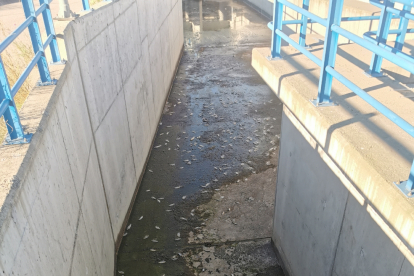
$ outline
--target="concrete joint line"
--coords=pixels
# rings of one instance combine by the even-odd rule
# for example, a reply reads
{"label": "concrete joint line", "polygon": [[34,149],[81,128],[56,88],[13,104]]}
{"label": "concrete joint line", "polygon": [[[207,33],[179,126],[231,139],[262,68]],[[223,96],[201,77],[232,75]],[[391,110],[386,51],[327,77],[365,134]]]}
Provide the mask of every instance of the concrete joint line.
{"label": "concrete joint line", "polygon": [[84,100],[86,104],[88,116],[88,118],[90,125],[92,137],[95,149],[95,151],[98,157],[97,159],[99,170],[100,175],[102,183],[102,187],[104,192],[107,212],[109,219],[111,231],[111,233],[113,240],[115,246],[115,240],[113,232],[112,220],[110,215],[108,202],[106,190],[105,189],[103,177],[101,165],[99,159],[99,153],[97,150],[97,148],[95,134],[93,131],[89,105],[87,101],[85,93],[86,93],[85,88],[84,82],[82,74],[82,70],[80,62],[79,63],[78,51],[74,34],[74,32],[72,32],[73,39],[76,53],[76,58],[78,62],[78,64],[80,75],[83,92]]}
{"label": "concrete joint line", "polygon": [[[136,171],[136,165],[135,158],[133,152],[132,142],[130,126],[129,123],[129,119],[127,109],[127,104],[125,99],[124,82],[122,79],[122,65],[119,58],[118,57],[119,66],[119,70],[121,77],[121,81],[122,81],[121,85],[121,93],[123,93],[123,97],[125,106],[125,110],[127,121],[127,125],[129,134],[129,138],[131,149],[132,157],[134,164],[134,168],[135,178],[137,174]],[[117,31],[115,26],[115,34],[117,43],[116,44],[117,50],[119,54],[119,41]],[[139,58],[137,62],[137,63],[131,71],[128,77],[128,80],[131,75],[133,71],[137,65],[139,61]],[[127,80],[126,78],[125,83]],[[137,183],[134,184],[137,185]]]}
{"label": "concrete joint line", "polygon": [[[129,8],[135,4],[136,4],[136,2],[132,2],[128,7],[123,10],[125,11],[123,11],[117,16],[116,17],[114,13],[114,20],[115,21],[120,17],[125,14],[128,9],[129,11]],[[114,4],[112,3],[111,3],[112,5]],[[116,2],[118,2],[117,0]],[[114,8],[113,11],[114,12]]]}
{"label": "concrete joint line", "polygon": [[345,211],[346,212],[349,199],[350,193],[348,189],[347,196],[347,197],[343,213],[340,228],[339,227],[340,231],[339,230],[337,241],[336,241],[334,257],[332,261],[331,268],[330,266],[330,271],[329,275],[333,276],[333,272],[335,264],[338,247],[340,239],[342,232],[345,215]]}
{"label": "concrete joint line", "polygon": [[[79,53],[87,46],[99,36],[104,30],[108,29],[109,26],[115,23],[115,20],[114,20],[109,23],[108,23],[106,27],[100,31],[97,35],[93,36],[86,44],[85,42],[85,45],[79,49],[77,49],[76,44],[75,42],[76,51],[76,55],[78,55],[78,53]],[[72,34],[74,38],[74,34],[75,32],[73,29]],[[114,26],[115,28],[115,25]]]}
{"label": "concrete joint line", "polygon": [[[148,45],[152,45],[152,43],[154,40],[157,34],[160,30],[162,26],[166,20],[170,15],[173,9],[173,7],[169,12],[168,14],[164,19],[160,25],[161,26],[157,29],[155,35],[154,33],[154,37],[152,41],[148,43],[150,44]],[[176,5],[178,2],[177,0],[177,2]],[[174,6],[175,8],[175,5]]]}

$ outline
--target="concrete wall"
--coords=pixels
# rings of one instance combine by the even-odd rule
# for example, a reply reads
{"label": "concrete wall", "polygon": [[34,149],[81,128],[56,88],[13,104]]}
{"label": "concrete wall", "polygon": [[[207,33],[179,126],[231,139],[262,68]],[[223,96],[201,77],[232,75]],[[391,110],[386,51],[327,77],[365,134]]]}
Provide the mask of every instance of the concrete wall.
{"label": "concrete wall", "polygon": [[[43,98],[41,92],[33,93],[28,99],[20,114],[26,129],[33,128],[36,132],[30,145],[0,148],[1,157],[10,151],[23,152],[22,162],[12,180],[4,180],[11,186],[0,213],[0,275],[113,275],[116,244],[122,236],[125,218],[139,182],[175,72],[183,44],[182,6],[179,0],[161,1],[121,0],[110,4],[72,22],[65,31],[65,37],[68,62],[53,93]],[[48,101],[47,108],[41,111],[37,125],[33,126],[33,119],[38,112],[34,103],[42,99]],[[11,164],[12,154],[9,160],[1,159],[4,164]]]}
{"label": "concrete wall", "polygon": [[285,266],[291,276],[314,275],[325,275],[344,276],[348,275],[397,276],[406,276],[414,274],[413,259],[408,258],[409,252],[404,252],[402,243],[374,209],[356,190],[352,190],[352,186],[347,177],[288,108],[284,106],[278,174],[274,225],[272,238],[283,260]]}

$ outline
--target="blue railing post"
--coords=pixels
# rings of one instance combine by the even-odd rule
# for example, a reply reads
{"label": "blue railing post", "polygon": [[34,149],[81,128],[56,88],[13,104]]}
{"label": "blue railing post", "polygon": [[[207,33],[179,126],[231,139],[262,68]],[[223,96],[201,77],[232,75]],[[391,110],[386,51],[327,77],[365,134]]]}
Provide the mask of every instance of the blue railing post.
{"label": "blue railing post", "polygon": [[[401,33],[397,34],[397,35],[394,47],[397,50],[402,51],[405,39],[408,26],[409,22],[409,19],[402,17],[401,16],[398,29],[401,30]],[[411,12],[411,7],[407,5],[404,5],[403,10],[409,12]],[[397,51],[393,51],[394,53]]]}
{"label": "blue railing post", "polygon": [[283,4],[278,1],[279,0],[275,0],[274,3],[273,19],[272,32],[271,54],[272,55],[268,58],[273,60],[277,59],[281,59],[281,54],[280,56],[281,48],[281,38],[280,36],[276,34],[276,29],[282,30],[283,8]]}
{"label": "blue railing post", "polygon": [[[39,28],[36,18],[28,27],[33,47],[34,52],[36,55],[38,51],[43,51],[43,45]],[[46,58],[43,53],[37,64],[40,75],[41,82],[46,83],[51,83],[51,78]],[[33,16],[35,17],[35,11],[34,6],[32,0],[22,0],[23,7],[26,18]]]}
{"label": "blue railing post", "polygon": [[86,11],[90,11],[90,7],[89,0],[82,0],[83,10]]}
{"label": "blue railing post", "polygon": [[23,139],[24,135],[20,120],[14,100],[12,96],[10,86],[6,74],[4,66],[0,56],[0,104],[4,99],[9,102],[8,106],[3,115],[8,130],[9,136],[11,140],[19,139]]}
{"label": "blue railing post", "polygon": [[[391,22],[393,15],[387,11],[387,7],[394,7],[394,3],[388,0],[384,0],[384,5],[381,11],[379,26],[379,28],[377,32],[377,36],[376,45],[378,45],[381,43],[386,44],[387,39]],[[382,77],[381,68],[383,59],[380,55],[373,54],[369,71],[366,72],[366,74],[372,77]]]}
{"label": "blue railing post", "polygon": [[[53,40],[51,42],[49,47],[50,47],[52,59],[54,63],[62,61],[61,60],[61,59],[56,39],[56,35],[53,23],[50,9],[48,0],[46,0],[47,8],[42,12],[43,19],[45,26],[47,36],[51,35],[53,36]],[[39,0],[41,6],[45,2],[45,0]]]}
{"label": "blue railing post", "polygon": [[[306,44],[306,38],[307,28],[308,18],[304,15],[302,14],[301,20],[302,20],[300,32],[299,43],[302,47],[307,47]],[[311,0],[303,0],[303,4],[302,8],[306,10],[309,10],[309,1]]]}
{"label": "blue railing post", "polygon": [[336,25],[340,26],[343,6],[343,0],[330,0],[328,16],[327,21],[323,55],[322,60],[321,72],[320,76],[318,92],[318,96],[316,100],[311,102],[316,106],[328,106],[333,104],[330,99],[332,83],[332,77],[326,70],[327,66],[334,68],[337,50],[338,40],[338,33],[332,31],[331,28],[332,25]]}

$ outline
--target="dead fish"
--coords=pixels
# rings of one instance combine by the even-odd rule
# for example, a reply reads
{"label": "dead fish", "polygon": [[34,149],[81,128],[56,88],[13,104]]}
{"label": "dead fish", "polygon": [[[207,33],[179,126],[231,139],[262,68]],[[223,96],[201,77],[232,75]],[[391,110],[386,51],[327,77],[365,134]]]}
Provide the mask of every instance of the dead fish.
{"label": "dead fish", "polygon": [[142,216],[137,220],[142,220],[143,218],[143,216]]}
{"label": "dead fish", "polygon": [[160,230],[160,227],[156,226],[154,227],[158,230]]}
{"label": "dead fish", "polygon": [[145,240],[146,239],[150,236],[149,235],[145,235],[143,239]]}
{"label": "dead fish", "polygon": [[181,186],[176,186],[175,189],[179,189],[183,187]]}
{"label": "dead fish", "polygon": [[167,212],[171,212],[173,210],[167,209],[166,210]]}
{"label": "dead fish", "polygon": [[180,217],[181,220],[187,221],[187,219],[183,217]]}
{"label": "dead fish", "polygon": [[176,165],[173,163],[169,165],[174,166]]}
{"label": "dead fish", "polygon": [[154,239],[150,241],[153,241],[151,242],[158,243],[158,240],[156,239]]}
{"label": "dead fish", "polygon": [[169,205],[170,207],[176,205],[174,203]]}
{"label": "dead fish", "polygon": [[155,200],[157,199],[153,196],[152,195],[151,199]]}
{"label": "dead fish", "polygon": [[218,180],[216,179],[212,180],[215,182],[218,182]]}
{"label": "dead fish", "polygon": [[182,199],[185,199],[186,197],[187,196],[183,196]]}
{"label": "dead fish", "polygon": [[159,148],[163,145],[157,145],[159,146],[155,146],[154,148]]}
{"label": "dead fish", "polygon": [[177,235],[177,237],[180,237],[180,232],[178,232]]}
{"label": "dead fish", "polygon": [[155,249],[150,249],[150,251],[155,252],[157,250]]}
{"label": "dead fish", "polygon": [[126,230],[129,230],[131,228],[132,224],[130,224],[127,228]]}
{"label": "dead fish", "polygon": [[129,233],[124,233],[123,235],[124,237]]}
{"label": "dead fish", "polygon": [[153,173],[152,169],[151,171],[150,169],[149,172]]}
{"label": "dead fish", "polygon": [[159,200],[163,200],[165,198],[161,197],[163,198],[158,198]]}
{"label": "dead fish", "polygon": [[166,263],[166,261],[165,261],[161,261],[157,263],[162,264]]}
{"label": "dead fish", "polygon": [[192,141],[196,138],[194,137],[193,137],[189,140]]}
{"label": "dead fish", "polygon": [[157,201],[159,204],[161,202],[158,198]]}
{"label": "dead fish", "polygon": [[118,273],[124,275],[124,272],[122,271],[118,271]]}
{"label": "dead fish", "polygon": [[205,188],[210,185],[210,183],[206,183],[204,186],[200,186],[204,188]]}
{"label": "dead fish", "polygon": [[146,189],[146,192],[150,192],[149,188],[147,191]]}

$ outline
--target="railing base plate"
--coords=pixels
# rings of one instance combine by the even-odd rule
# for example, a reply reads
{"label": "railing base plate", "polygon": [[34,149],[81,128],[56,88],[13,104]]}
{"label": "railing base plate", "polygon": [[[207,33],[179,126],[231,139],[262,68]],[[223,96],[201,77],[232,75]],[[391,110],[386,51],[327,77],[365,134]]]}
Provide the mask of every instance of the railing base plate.
{"label": "railing base plate", "polygon": [[51,62],[48,64],[53,65],[64,65],[68,62],[66,60],[62,59],[61,61],[55,62]]}
{"label": "railing base plate", "polygon": [[269,61],[273,61],[282,60],[283,58],[281,56],[272,58],[271,56],[267,56],[267,58]]}
{"label": "railing base plate", "polygon": [[25,134],[23,138],[19,139],[17,139],[11,140],[8,134],[3,145],[13,145],[22,144],[26,144],[30,143],[32,138],[33,134]]}
{"label": "railing base plate", "polygon": [[338,104],[334,102],[319,103],[318,104],[317,99],[313,99],[315,100],[310,100],[311,103],[316,107],[325,107],[338,106]]}
{"label": "railing base plate", "polygon": [[55,79],[54,79],[50,82],[44,82],[38,81],[36,84],[36,86],[44,86],[55,85],[57,84],[57,80]]}
{"label": "railing base plate", "polygon": [[387,76],[381,71],[380,73],[373,72],[370,70],[366,71],[364,71],[364,75],[370,78],[378,78]]}
{"label": "railing base plate", "polygon": [[394,183],[405,196],[409,198],[414,198],[414,189],[410,191],[406,189],[406,182],[408,181],[404,181],[397,183],[398,182],[394,182]]}

